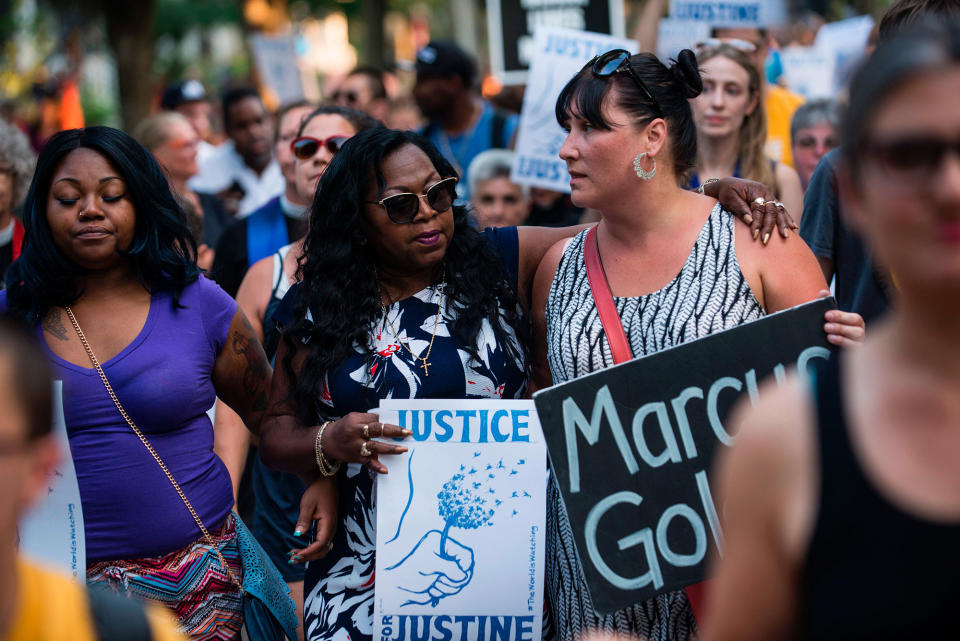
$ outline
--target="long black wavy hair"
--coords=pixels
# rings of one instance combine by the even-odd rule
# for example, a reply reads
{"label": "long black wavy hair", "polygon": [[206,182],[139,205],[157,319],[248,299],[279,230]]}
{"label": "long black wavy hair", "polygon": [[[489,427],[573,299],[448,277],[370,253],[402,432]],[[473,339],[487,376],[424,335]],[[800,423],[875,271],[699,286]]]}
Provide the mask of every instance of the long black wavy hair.
{"label": "long black wavy hair", "polygon": [[[299,270],[301,278],[296,301],[294,324],[283,334],[288,353],[282,365],[293,384],[293,393],[302,422],[309,424],[318,418],[316,411],[325,376],[352,355],[357,344],[373,359],[370,331],[383,315],[374,257],[366,238],[363,212],[368,191],[374,180],[379,192],[386,186],[381,167],[385,158],[407,144],[424,151],[441,177],[456,177],[456,171],[427,138],[413,132],[380,128],[360,132],[345,143],[320,179],[311,210],[311,221]],[[456,344],[478,360],[476,342],[484,319],[490,322],[496,339],[510,356],[526,361],[529,327],[502,263],[479,231],[472,227],[466,208],[454,205],[454,233],[445,257],[447,312],[456,311],[449,330]],[[293,370],[293,357],[298,341],[306,341],[309,352],[299,374]],[[313,320],[306,320],[308,309]]]}
{"label": "long black wavy hair", "polygon": [[59,132],[50,138],[39,155],[36,169],[23,208],[25,235],[22,253],[8,270],[5,279],[7,290],[8,314],[32,325],[40,322],[50,307],[74,303],[84,293],[77,280],[85,271],[62,254],[55,244],[47,218],[47,202],[53,176],[68,153],[81,148],[94,150],[105,158],[124,180],[128,197],[135,211],[135,231],[131,246],[123,253],[130,258],[139,281],[149,290],[173,290],[175,305],[183,288],[198,278],[201,269],[196,265],[197,248],[187,226],[185,214],[174,199],[162,170],[151,154],[131,136],[117,129],[97,126]]}

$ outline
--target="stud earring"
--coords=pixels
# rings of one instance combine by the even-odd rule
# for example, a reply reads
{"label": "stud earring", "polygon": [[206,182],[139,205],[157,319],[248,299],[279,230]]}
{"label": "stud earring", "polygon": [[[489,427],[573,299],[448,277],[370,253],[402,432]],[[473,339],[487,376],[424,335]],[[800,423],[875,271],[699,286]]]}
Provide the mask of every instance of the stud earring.
{"label": "stud earring", "polygon": [[643,169],[642,164],[642,159],[648,155],[647,152],[642,152],[634,158],[633,166],[635,172],[640,179],[647,181],[653,178],[656,174],[656,162],[655,158],[650,158],[653,162],[653,168],[648,171]]}

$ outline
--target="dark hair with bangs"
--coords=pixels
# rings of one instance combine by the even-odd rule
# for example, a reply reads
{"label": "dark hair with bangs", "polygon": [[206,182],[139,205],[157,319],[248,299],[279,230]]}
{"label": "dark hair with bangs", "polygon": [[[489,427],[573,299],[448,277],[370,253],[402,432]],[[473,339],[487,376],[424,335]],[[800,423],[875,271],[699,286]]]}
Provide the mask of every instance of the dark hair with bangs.
{"label": "dark hair with bangs", "polygon": [[881,41],[877,49],[856,73],[850,85],[849,102],[841,126],[842,144],[841,149],[854,177],[859,177],[859,161],[869,137],[869,131],[875,114],[889,96],[906,81],[925,73],[933,73],[960,64],[960,20],[948,21],[928,17],[887,39]]}
{"label": "dark hair with bangs", "polygon": [[50,307],[67,305],[76,301],[83,293],[76,280],[84,271],[62,254],[55,244],[47,218],[47,201],[53,177],[67,155],[78,148],[91,149],[105,158],[124,180],[127,195],[135,211],[135,229],[132,244],[123,254],[130,258],[139,281],[150,291],[166,289],[174,291],[174,303],[178,304],[180,291],[199,277],[200,270],[196,263],[197,248],[187,226],[186,216],[174,198],[163,172],[151,153],[125,132],[107,127],[96,126],[59,132],[49,139],[39,155],[36,169],[22,211],[22,219],[26,231],[21,255],[9,268],[6,275],[8,313],[31,325],[40,322]]}
{"label": "dark hair with bangs", "polygon": [[[320,398],[325,375],[345,361],[358,347],[373,359],[370,330],[383,316],[374,256],[367,241],[363,215],[371,183],[381,192],[386,186],[381,167],[385,158],[408,144],[423,151],[441,177],[456,177],[456,171],[427,138],[410,131],[397,131],[381,127],[361,132],[346,141],[321,177],[311,209],[310,226],[298,275],[301,281],[297,289],[293,324],[283,335],[288,352],[282,364],[291,381],[300,419],[309,424],[318,419],[316,399]],[[527,355],[527,324],[519,308],[519,301],[503,265],[480,232],[473,227],[465,207],[453,205],[454,232],[445,257],[447,305],[456,312],[449,331],[459,347],[478,360],[476,342],[484,320],[489,320],[496,338],[507,353],[520,359]],[[309,352],[298,374],[293,369],[293,356],[300,339],[306,342]],[[511,328],[520,343],[517,347],[505,327]]]}
{"label": "dark hair with bangs", "polygon": [[356,133],[370,129],[384,126],[381,122],[365,113],[358,110],[337,105],[321,105],[313,110],[310,114],[303,118],[298,129],[297,136],[302,136],[307,124],[316,117],[323,115],[335,115],[339,116],[350,123],[353,127]]}
{"label": "dark hair with bangs", "polygon": [[685,48],[668,68],[652,53],[638,53],[629,58],[630,65],[659,104],[659,111],[625,70],[605,77],[596,77],[592,71],[593,61],[588,62],[564,87],[557,100],[555,111],[557,121],[565,129],[569,129],[569,119],[571,110],[590,125],[600,129],[611,130],[614,126],[603,116],[603,104],[612,86],[618,89],[618,105],[633,116],[635,126],[641,127],[654,120],[660,112],[667,122],[674,170],[680,184],[696,165],[697,155],[696,129],[688,100],[700,94],[703,89],[695,55]]}

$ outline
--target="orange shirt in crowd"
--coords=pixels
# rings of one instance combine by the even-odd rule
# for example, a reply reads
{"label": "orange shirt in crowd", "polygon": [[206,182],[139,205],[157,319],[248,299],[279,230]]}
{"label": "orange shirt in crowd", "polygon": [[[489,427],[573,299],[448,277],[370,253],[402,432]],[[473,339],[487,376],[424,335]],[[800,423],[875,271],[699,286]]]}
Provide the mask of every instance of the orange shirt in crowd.
{"label": "orange shirt in crowd", "polygon": [[777,85],[768,85],[765,90],[764,105],[767,121],[767,138],[765,148],[765,152],[768,157],[793,167],[790,135],[790,124],[794,112],[804,101],[803,97]]}

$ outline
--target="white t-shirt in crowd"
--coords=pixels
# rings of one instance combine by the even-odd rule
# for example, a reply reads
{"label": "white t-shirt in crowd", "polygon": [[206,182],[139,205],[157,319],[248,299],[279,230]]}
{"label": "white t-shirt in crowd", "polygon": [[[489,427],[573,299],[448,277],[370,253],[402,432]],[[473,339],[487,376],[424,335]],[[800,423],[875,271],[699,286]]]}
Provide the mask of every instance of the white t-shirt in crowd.
{"label": "white t-shirt in crowd", "polygon": [[235,181],[241,186],[245,193],[240,203],[237,216],[242,218],[259,208],[272,198],[283,192],[285,188],[285,182],[278,164],[274,158],[260,175],[246,165],[242,157],[235,149],[232,141],[227,141],[218,147],[206,158],[199,163],[199,173],[188,181],[188,186],[196,191],[216,194],[226,189]]}

